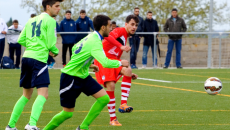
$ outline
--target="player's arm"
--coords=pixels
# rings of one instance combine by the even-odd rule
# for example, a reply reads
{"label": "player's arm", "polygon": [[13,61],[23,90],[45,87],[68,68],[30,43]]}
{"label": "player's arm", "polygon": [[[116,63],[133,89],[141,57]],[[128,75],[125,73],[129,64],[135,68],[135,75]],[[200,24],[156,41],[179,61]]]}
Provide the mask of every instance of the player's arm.
{"label": "player's arm", "polygon": [[127,46],[124,46],[116,40],[118,38],[122,36],[122,34],[120,30],[119,29],[118,27],[117,29],[115,29],[111,32],[110,33],[108,37],[105,37],[105,41],[106,39],[109,43],[113,44],[118,47],[122,50],[127,52],[127,50],[128,52],[131,48]]}
{"label": "player's arm", "polygon": [[26,47],[26,29],[27,23],[24,28],[20,34],[18,39],[17,42],[21,45],[25,47]]}
{"label": "player's arm", "polygon": [[59,52],[58,48],[56,46],[57,38],[55,30],[56,32],[55,27],[56,29],[56,23],[54,19],[53,21],[48,22],[47,29],[47,43],[48,41],[47,45],[49,50],[55,55],[57,55]]}
{"label": "player's arm", "polygon": [[91,64],[89,68],[92,69],[94,69],[93,72],[98,72],[99,71],[99,67],[93,64]]}
{"label": "player's arm", "polygon": [[128,61],[127,63],[123,61],[113,60],[111,60],[106,57],[104,51],[103,53],[103,49],[102,46],[98,46],[99,45],[95,46],[92,46],[91,53],[91,54],[98,62],[102,64],[103,67],[108,68],[117,68],[121,66],[128,66]]}

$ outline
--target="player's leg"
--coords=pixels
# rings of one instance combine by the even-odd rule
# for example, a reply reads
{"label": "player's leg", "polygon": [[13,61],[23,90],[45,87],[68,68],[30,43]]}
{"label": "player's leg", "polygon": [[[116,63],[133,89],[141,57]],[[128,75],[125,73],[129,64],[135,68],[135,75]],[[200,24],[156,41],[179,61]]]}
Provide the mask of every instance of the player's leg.
{"label": "player's leg", "polygon": [[117,126],[121,126],[123,125],[119,123],[116,116],[115,109],[115,82],[113,81],[109,81],[111,82],[106,82],[104,83],[106,88],[107,88],[106,91],[110,98],[110,101],[107,105],[110,116],[110,125]]}
{"label": "player's leg", "polygon": [[104,89],[102,88],[100,91],[92,95],[95,99],[96,98],[97,101],[94,103],[86,117],[83,121],[79,128],[77,129],[86,129],[88,130],[89,128],[89,126],[95,119],[100,113],[103,109],[109,102],[109,97]]}
{"label": "player's leg", "polygon": [[123,67],[120,73],[121,75],[122,73],[123,77],[121,85],[121,105],[119,109],[119,112],[123,113],[130,112],[134,109],[130,106],[127,106],[127,99],[128,99],[131,86],[132,72],[132,70],[129,66],[128,68],[124,67]]}
{"label": "player's leg", "polygon": [[63,107],[63,111],[62,111],[54,116],[51,120],[43,129],[44,130],[52,130],[56,128],[60,125],[66,120],[72,117],[75,105],[76,98],[80,95],[81,91],[79,90],[74,89],[74,85],[76,88],[75,82],[77,82],[74,78],[73,76],[70,76],[66,74],[62,73],[61,75],[60,82],[60,94],[61,106]]}
{"label": "player's leg", "polygon": [[27,89],[23,88],[23,94],[16,103],[13,109],[13,111],[10,118],[8,125],[9,127],[8,126],[9,130],[11,129],[9,128],[15,128],[15,124],[16,124],[25,106],[31,97],[31,96],[33,92],[33,88]]}
{"label": "player's leg", "polygon": [[43,130],[54,130],[56,128],[66,120],[72,117],[73,116],[74,108],[69,108],[63,107],[63,111],[62,111],[54,116],[50,122],[49,122]]}

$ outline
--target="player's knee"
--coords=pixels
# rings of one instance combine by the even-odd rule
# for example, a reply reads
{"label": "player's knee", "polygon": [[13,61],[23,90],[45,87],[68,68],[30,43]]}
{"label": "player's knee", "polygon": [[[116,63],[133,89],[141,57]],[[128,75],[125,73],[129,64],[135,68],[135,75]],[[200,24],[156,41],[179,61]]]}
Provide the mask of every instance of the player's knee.
{"label": "player's knee", "polygon": [[105,95],[97,99],[99,102],[105,105],[107,105],[110,101],[110,99],[108,95]]}
{"label": "player's knee", "polygon": [[106,85],[107,91],[114,91],[115,89],[115,83],[113,82],[106,82]]}
{"label": "player's knee", "polygon": [[131,77],[132,75],[132,71],[131,67],[127,67],[129,68],[125,68],[124,71],[124,75],[127,76]]}

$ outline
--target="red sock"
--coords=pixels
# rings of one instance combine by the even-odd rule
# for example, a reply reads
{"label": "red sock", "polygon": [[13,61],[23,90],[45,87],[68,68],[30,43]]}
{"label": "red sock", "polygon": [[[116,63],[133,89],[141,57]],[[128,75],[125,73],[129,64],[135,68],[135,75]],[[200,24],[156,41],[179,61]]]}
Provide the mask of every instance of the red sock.
{"label": "red sock", "polygon": [[127,99],[128,99],[131,86],[131,81],[132,77],[130,77],[124,76],[122,81],[121,88],[121,93],[122,91],[121,98],[121,105],[125,103],[127,104]]}
{"label": "red sock", "polygon": [[116,120],[115,107],[115,98],[114,91],[106,91],[110,98],[110,101],[107,105],[110,116],[110,121],[114,120],[115,118]]}

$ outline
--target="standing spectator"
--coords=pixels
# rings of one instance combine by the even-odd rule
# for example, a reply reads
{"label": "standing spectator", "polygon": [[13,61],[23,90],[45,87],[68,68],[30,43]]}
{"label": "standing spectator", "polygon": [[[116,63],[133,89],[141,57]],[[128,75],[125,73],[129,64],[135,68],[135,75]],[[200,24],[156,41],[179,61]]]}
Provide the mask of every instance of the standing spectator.
{"label": "standing spectator", "polygon": [[[48,61],[47,60],[48,67],[49,69],[53,69],[55,64],[55,61],[53,57],[49,54]],[[60,28],[58,22],[56,22],[56,32],[60,32]],[[52,17],[55,19],[56,21],[56,17]]]}
{"label": "standing spectator", "polygon": [[0,18],[0,63],[1,63],[4,51],[5,43],[5,37],[8,30],[8,28],[4,20]]}
{"label": "standing spectator", "polygon": [[117,26],[115,21],[112,21],[112,30],[110,31],[112,31],[116,28],[120,26]]}
{"label": "standing spectator", "polygon": [[[143,35],[137,34],[132,35],[134,36],[130,36],[129,41],[131,47],[130,56],[130,60],[131,68],[133,69],[137,69],[136,63],[137,53],[139,49],[140,41],[140,40],[142,36]],[[143,32],[144,24],[143,18],[139,16],[139,7],[135,7],[137,8],[134,8],[134,15],[136,15],[139,19],[139,24],[137,29],[136,32]]]}
{"label": "standing spectator", "polygon": [[[149,48],[150,47],[151,47],[152,53],[152,59],[154,63],[154,48],[156,51],[157,46],[155,48],[154,43],[154,35],[150,34],[152,35],[144,35],[144,44],[143,49],[142,64],[143,64],[142,68],[146,68],[147,64],[147,56]],[[157,21],[152,18],[152,12],[150,11],[147,12],[147,17],[144,22],[144,32],[159,32],[159,27]],[[155,59],[155,66],[153,63],[153,67],[157,67],[157,59]],[[156,43],[158,44],[159,43],[157,39],[156,38],[157,42]]]}
{"label": "standing spectator", "polygon": [[[90,18],[86,16],[86,12],[85,10],[81,10],[80,12],[80,16],[79,17],[76,21],[76,28],[77,32],[89,32],[91,27],[92,30],[94,30],[93,23],[91,19]],[[78,42],[86,36],[89,34],[79,34],[78,33],[76,42]]]}
{"label": "standing spectator", "polygon": [[10,52],[9,56],[12,60],[14,63],[14,54],[16,51],[16,62],[15,67],[16,69],[20,69],[19,64],[20,66],[21,50],[21,46],[17,41],[20,33],[23,29],[23,26],[19,25],[18,20],[14,20],[13,23],[13,25],[8,28],[8,31],[11,31],[18,34],[7,35],[7,40],[9,44],[9,54]]}
{"label": "standing spectator", "polygon": [[[61,34],[62,38],[62,45],[63,43],[62,50],[62,55],[63,67],[67,66],[66,65],[66,56],[67,50],[69,47],[69,51],[70,57],[71,59],[72,52],[72,48],[73,46],[76,42],[76,34]],[[65,16],[65,18],[61,21],[60,26],[60,32],[76,32],[76,25],[74,20],[72,19],[71,18],[71,11],[69,10],[67,10]]]}
{"label": "standing spectator", "polygon": [[[167,35],[169,36],[168,45],[168,49],[166,58],[164,67],[163,68],[167,69],[170,63],[172,53],[174,45],[175,42],[176,52],[176,64],[177,68],[181,69],[182,68],[181,63],[181,57],[182,39],[182,35]],[[183,19],[179,17],[178,16],[177,11],[178,13],[177,9],[173,8],[171,14],[172,14],[171,18],[169,18],[166,22],[164,26],[164,31],[167,32],[186,32],[187,28],[185,23]]]}

